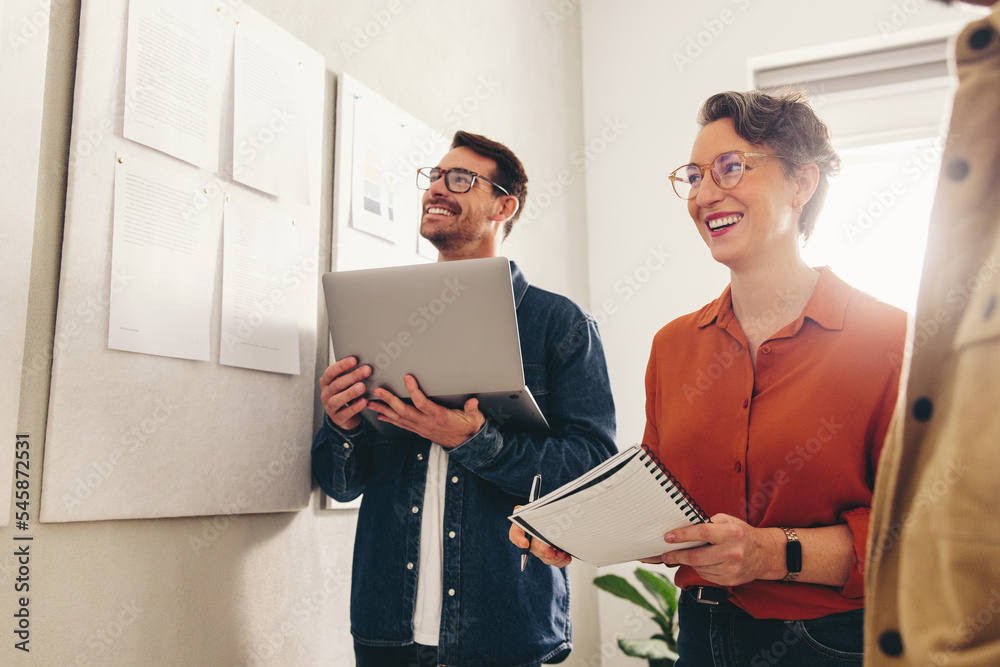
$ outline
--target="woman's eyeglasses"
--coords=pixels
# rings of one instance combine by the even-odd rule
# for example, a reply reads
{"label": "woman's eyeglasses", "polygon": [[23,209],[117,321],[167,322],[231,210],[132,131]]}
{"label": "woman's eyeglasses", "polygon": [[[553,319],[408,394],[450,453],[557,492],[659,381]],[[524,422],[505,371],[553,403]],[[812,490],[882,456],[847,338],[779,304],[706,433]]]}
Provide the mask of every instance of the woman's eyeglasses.
{"label": "woman's eyeglasses", "polygon": [[711,168],[711,174],[715,183],[722,189],[730,189],[737,186],[746,170],[746,157],[782,157],[774,155],[752,152],[735,151],[721,154],[712,162],[703,165],[691,164],[684,165],[675,170],[668,176],[675,192],[681,199],[688,200],[695,198],[699,193],[705,170]]}

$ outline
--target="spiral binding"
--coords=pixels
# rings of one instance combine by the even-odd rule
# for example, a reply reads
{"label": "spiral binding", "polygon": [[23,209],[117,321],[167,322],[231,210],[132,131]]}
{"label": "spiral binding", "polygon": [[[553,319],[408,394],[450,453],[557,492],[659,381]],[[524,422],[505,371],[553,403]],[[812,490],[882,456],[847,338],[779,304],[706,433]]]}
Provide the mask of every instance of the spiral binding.
{"label": "spiral binding", "polygon": [[693,515],[702,523],[711,523],[707,515],[693,498],[687,492],[677,479],[675,478],[646,444],[641,444],[643,452],[639,457],[647,468],[654,464],[660,472],[655,477],[665,489],[670,484],[668,491],[671,500],[680,508],[688,519]]}

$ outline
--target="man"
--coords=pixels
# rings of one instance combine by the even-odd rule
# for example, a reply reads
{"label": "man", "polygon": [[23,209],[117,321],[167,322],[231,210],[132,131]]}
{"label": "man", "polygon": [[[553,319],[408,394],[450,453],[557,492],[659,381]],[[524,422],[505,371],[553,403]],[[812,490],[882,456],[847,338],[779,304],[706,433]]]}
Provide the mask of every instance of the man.
{"label": "man", "polygon": [[1000,481],[1000,197],[1000,7],[987,17],[970,24],[957,39],[955,57],[959,81],[926,250],[909,376],[883,455],[876,486],[869,544],[865,664],[883,666],[995,667],[1000,664],[1000,518],[997,488]]}
{"label": "man", "polygon": [[[357,526],[352,585],[351,615],[357,665],[532,665],[563,660],[571,648],[567,573],[532,559],[521,573],[518,549],[507,540],[507,517],[516,504],[525,502],[535,473],[541,473],[545,489],[553,489],[585,472],[614,453],[615,418],[604,354],[595,321],[568,299],[530,286],[514,263],[510,263],[526,382],[551,426],[549,432],[511,433],[479,410],[475,398],[456,411],[427,400],[412,375],[404,378],[412,406],[379,388],[369,402],[362,381],[372,370],[349,357],[330,365],[319,382],[326,415],[312,446],[313,470],[323,490],[342,502],[364,493]],[[420,233],[435,244],[442,261],[496,256],[525,201],[527,178],[520,162],[508,148],[479,135],[457,132],[451,149],[435,168],[419,170],[418,183],[424,188]],[[414,435],[406,439],[384,439],[358,416],[365,406]]]}

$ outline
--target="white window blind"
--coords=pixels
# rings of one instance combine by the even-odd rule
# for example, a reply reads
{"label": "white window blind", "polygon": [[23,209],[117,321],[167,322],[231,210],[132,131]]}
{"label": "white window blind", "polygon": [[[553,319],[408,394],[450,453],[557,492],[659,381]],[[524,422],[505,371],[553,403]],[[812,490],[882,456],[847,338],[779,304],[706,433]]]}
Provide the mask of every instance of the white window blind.
{"label": "white window blind", "polygon": [[755,88],[770,89],[789,86],[806,91],[812,101],[812,105],[830,126],[835,144],[843,148],[933,137],[939,134],[952,87],[952,79],[948,63],[948,38],[940,37],[912,43],[812,59],[786,59],[783,64],[751,68]]}

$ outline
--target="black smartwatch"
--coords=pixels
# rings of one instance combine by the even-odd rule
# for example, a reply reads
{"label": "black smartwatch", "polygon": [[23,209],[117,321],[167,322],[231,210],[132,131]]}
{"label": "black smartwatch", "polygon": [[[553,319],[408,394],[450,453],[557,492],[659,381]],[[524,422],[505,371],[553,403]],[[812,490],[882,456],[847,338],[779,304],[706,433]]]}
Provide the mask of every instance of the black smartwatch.
{"label": "black smartwatch", "polygon": [[782,528],[787,540],[786,545],[786,564],[787,574],[781,581],[795,581],[802,569],[802,553],[801,544],[794,529],[788,528]]}

